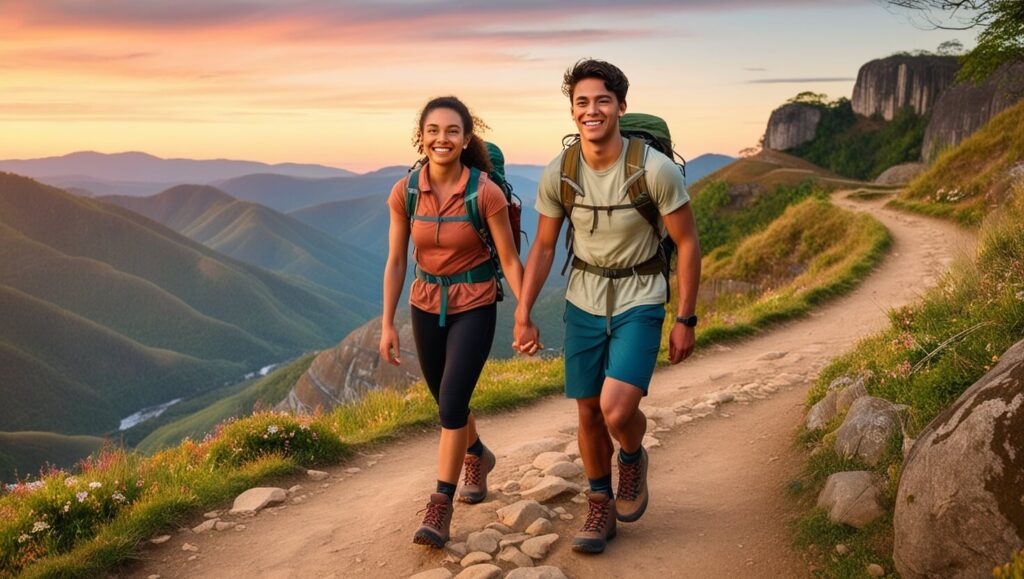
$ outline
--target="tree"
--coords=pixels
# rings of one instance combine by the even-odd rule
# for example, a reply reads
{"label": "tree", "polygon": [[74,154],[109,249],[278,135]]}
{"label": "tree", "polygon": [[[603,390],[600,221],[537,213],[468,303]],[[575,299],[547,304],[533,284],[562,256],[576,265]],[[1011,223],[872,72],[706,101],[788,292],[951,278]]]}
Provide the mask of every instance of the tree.
{"label": "tree", "polygon": [[804,91],[789,99],[787,103],[809,104],[814,105],[826,105],[828,96],[824,93],[817,93],[810,91]]}
{"label": "tree", "polygon": [[921,15],[934,28],[955,30],[982,29],[977,38],[979,44],[962,58],[963,65],[958,76],[960,80],[982,81],[1004,64],[1024,61],[1024,0],[886,0],[890,5],[898,8],[912,10]]}
{"label": "tree", "polygon": [[958,40],[948,40],[939,44],[936,50],[936,53],[941,56],[962,56],[964,53],[964,45]]}

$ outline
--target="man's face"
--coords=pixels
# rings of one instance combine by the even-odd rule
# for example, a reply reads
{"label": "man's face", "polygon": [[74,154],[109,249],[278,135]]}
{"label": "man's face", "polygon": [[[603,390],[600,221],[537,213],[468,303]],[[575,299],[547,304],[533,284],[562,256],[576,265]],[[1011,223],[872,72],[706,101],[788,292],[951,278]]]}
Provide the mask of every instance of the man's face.
{"label": "man's face", "polygon": [[597,143],[606,143],[612,138],[618,138],[618,119],[626,110],[626,102],[619,102],[615,94],[607,89],[603,80],[596,78],[585,78],[577,83],[573,91],[572,104],[572,115],[582,139]]}

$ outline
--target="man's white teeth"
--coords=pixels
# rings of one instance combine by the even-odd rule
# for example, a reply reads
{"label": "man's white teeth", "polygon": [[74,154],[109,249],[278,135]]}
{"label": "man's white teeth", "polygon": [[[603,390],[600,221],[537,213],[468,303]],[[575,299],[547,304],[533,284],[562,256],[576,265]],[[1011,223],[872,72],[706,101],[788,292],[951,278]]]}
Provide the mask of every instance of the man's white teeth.
{"label": "man's white teeth", "polygon": [[601,124],[601,121],[585,121],[584,124],[586,126],[597,126]]}

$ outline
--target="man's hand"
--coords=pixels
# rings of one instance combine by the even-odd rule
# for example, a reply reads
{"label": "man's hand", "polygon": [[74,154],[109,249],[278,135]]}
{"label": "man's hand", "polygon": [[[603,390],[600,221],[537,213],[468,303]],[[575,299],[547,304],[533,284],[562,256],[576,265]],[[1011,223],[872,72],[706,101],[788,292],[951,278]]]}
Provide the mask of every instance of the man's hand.
{"label": "man's hand", "polygon": [[399,354],[400,350],[399,337],[398,333],[393,325],[382,327],[381,338],[379,348],[379,353],[382,359],[388,363],[396,366],[400,365],[400,359]]}
{"label": "man's hand", "polygon": [[529,317],[522,321],[517,317],[514,328],[514,334],[513,349],[522,354],[532,356],[543,347],[539,340],[539,330]]}
{"label": "man's hand", "polygon": [[669,358],[670,364],[677,364],[689,357],[693,352],[695,345],[695,329],[680,323],[675,323],[670,333],[670,339]]}

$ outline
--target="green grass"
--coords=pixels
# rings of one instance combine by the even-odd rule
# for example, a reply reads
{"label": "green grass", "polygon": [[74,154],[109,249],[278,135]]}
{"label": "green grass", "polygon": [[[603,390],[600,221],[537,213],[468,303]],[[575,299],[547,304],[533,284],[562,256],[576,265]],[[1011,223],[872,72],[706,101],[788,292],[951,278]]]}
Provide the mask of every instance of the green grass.
{"label": "green grass", "polygon": [[[853,350],[839,357],[824,369],[809,393],[808,405],[822,399],[830,382],[839,376],[866,373],[865,386],[871,395],[909,406],[906,429],[913,438],[936,416],[958,399],[961,394],[994,366],[1002,352],[1024,337],[1024,187],[1019,187],[1001,208],[987,217],[980,230],[978,246],[973,260],[957,264],[939,280],[937,287],[925,293],[916,303],[890,311],[890,327],[861,341]],[[887,519],[863,531],[853,532],[850,540],[873,550],[864,557],[885,560],[891,555],[891,506],[897,490],[902,466],[901,437],[895,436],[879,464],[873,468],[882,479],[889,512]],[[830,451],[821,451],[808,461],[806,477],[812,482],[806,487],[816,495],[828,474],[865,467],[844,461]],[[820,433],[804,433],[799,440],[807,446],[829,445],[834,439],[834,430],[841,422],[841,416]],[[858,577],[863,575],[844,561],[825,560],[824,577]],[[799,525],[813,526],[819,514],[810,511]]]}
{"label": "green grass", "polygon": [[869,201],[892,196],[894,190],[857,189],[847,196],[851,199],[864,200]]}

